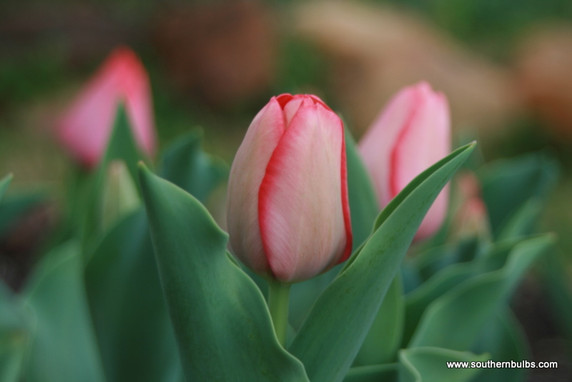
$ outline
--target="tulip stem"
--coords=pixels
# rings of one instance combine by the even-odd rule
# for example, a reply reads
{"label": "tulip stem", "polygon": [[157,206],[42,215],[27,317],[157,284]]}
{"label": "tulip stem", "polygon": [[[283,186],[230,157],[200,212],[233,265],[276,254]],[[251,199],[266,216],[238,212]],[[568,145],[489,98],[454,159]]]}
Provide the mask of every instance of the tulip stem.
{"label": "tulip stem", "polygon": [[274,280],[268,280],[269,290],[268,302],[270,313],[278,340],[283,345],[285,345],[286,336],[288,325],[289,296],[290,284],[284,283]]}

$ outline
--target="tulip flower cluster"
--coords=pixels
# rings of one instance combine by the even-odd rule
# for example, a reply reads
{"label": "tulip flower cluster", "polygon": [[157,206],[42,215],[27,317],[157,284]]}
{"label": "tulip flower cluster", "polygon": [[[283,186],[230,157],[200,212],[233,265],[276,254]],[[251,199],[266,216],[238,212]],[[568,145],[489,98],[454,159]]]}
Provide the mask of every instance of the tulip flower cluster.
{"label": "tulip flower cluster", "polygon": [[[148,77],[140,60],[127,47],[115,50],[62,115],[55,129],[60,141],[78,163],[67,198],[70,202],[56,235],[21,292],[15,295],[0,285],[0,381],[6,382],[149,381],[288,381],[305,382],[454,380],[458,382],[500,380],[523,381],[521,370],[509,370],[499,378],[498,370],[467,369],[457,374],[443,367],[447,361],[513,360],[525,356],[524,337],[505,303],[526,270],[554,243],[550,235],[530,235],[543,192],[556,180],[548,159],[505,163],[460,180],[458,203],[449,203],[449,181],[475,148],[474,142],[451,152],[451,125],[446,97],[423,82],[404,88],[387,103],[357,146],[339,116],[317,96],[282,94],[271,98],[253,119],[229,169],[200,149],[200,134],[192,133],[168,146],[155,167],[156,138]],[[202,204],[227,176],[226,234]],[[21,209],[21,200],[0,210],[0,221],[6,222]],[[0,178],[0,199],[12,177]]]}

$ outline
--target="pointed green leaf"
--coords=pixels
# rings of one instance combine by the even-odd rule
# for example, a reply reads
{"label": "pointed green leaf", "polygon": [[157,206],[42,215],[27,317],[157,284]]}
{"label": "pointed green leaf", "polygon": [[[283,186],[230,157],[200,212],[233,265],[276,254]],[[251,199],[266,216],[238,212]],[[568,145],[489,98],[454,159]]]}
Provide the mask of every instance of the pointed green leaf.
{"label": "pointed green leaf", "polygon": [[106,234],[86,265],[85,280],[87,294],[106,375],[110,381],[125,381],[134,380],[142,382],[169,381],[179,381],[182,373],[176,344],[172,327],[164,300],[149,234],[147,220],[144,212],[141,208],[122,221]]}
{"label": "pointed green leaf", "polygon": [[62,382],[97,382],[104,381],[104,377],[85,295],[82,274],[82,262],[79,246],[74,243],[69,243],[55,249],[44,257],[38,266],[23,294],[24,300],[31,311],[33,320],[32,342],[27,356],[25,370],[25,380],[29,382],[57,381]]}
{"label": "pointed green leaf", "polygon": [[207,198],[216,186],[217,186],[227,177],[228,169],[226,165],[221,161],[208,155],[201,150],[202,133],[194,130],[178,140],[167,149],[163,157],[160,174],[164,179],[168,180],[187,191],[203,203]]}
{"label": "pointed green leaf", "polygon": [[491,227],[496,237],[518,209],[531,198],[545,199],[556,183],[559,170],[556,161],[544,153],[539,154],[531,154],[518,158],[494,162],[483,168],[480,172],[480,177],[482,185],[482,196],[486,204],[490,219]]}
{"label": "pointed green leaf", "polygon": [[521,242],[511,252],[505,266],[500,269],[480,275],[468,280],[432,303],[425,312],[410,343],[409,347],[430,346],[435,346],[458,350],[466,350],[471,348],[483,326],[495,313],[499,306],[506,301],[524,273],[533,262],[549,248],[554,244],[554,238],[550,235],[544,235]]}
{"label": "pointed green leaf", "polygon": [[403,332],[404,308],[404,299],[401,279],[398,274],[389,288],[378,312],[355,360],[353,365],[373,365],[396,361],[397,351],[400,346]]}
{"label": "pointed green leaf", "polygon": [[526,236],[532,234],[535,226],[542,212],[544,203],[538,198],[532,198],[526,202],[519,208],[518,208],[508,220],[498,234],[498,240],[502,240]]}
{"label": "pointed green leaf", "polygon": [[103,212],[103,191],[109,166],[114,161],[123,161],[135,183],[137,182],[137,163],[141,158],[130,127],[124,106],[120,106],[117,111],[114,124],[105,153],[94,173],[86,174],[78,174],[70,199],[72,203],[71,219],[68,223],[73,233],[78,229],[84,253],[91,254],[101,235],[108,227],[104,225]]}
{"label": "pointed green leaf", "polygon": [[358,255],[352,257],[329,287],[319,297],[289,349],[304,363],[311,381],[326,382],[342,381],[370,328],[388,287],[398,270],[403,257],[423,217],[435,198],[451,177],[473,150],[474,144],[459,149],[434,165],[413,180],[380,214],[375,224],[376,229],[361,249]]}
{"label": "pointed green leaf", "polygon": [[353,248],[354,250],[365,241],[371,232],[372,226],[380,210],[371,180],[357,150],[354,140],[347,129],[345,135],[347,167],[348,194],[350,207],[351,221],[353,237]]}
{"label": "pointed green leaf", "polygon": [[355,367],[351,368],[343,381],[346,382],[396,382],[398,377],[398,370],[399,364],[395,363],[390,364],[385,364]]}
{"label": "pointed green leaf", "polygon": [[136,143],[125,108],[122,105],[118,107],[112,132],[109,139],[105,154],[98,167],[99,176],[104,176],[109,165],[113,160],[121,160],[125,162],[134,180],[137,180],[137,163],[143,158]]}
{"label": "pointed green leaf", "polygon": [[24,357],[29,341],[29,321],[27,316],[14,296],[4,283],[0,282],[0,381],[5,382],[16,382],[21,380],[22,365]]}
{"label": "pointed green leaf", "polygon": [[193,197],[171,183],[161,179],[142,167],[140,171],[140,179],[150,226],[161,282],[177,338],[184,370],[188,381],[308,381],[302,364],[279,345],[274,332],[267,307],[260,291],[254,283],[226,254],[228,235],[219,228],[203,206]]}
{"label": "pointed green leaf", "polygon": [[420,348],[407,349],[400,351],[399,357],[400,363],[399,378],[399,382],[467,382],[471,381],[474,376],[479,374],[482,369],[472,368],[448,368],[446,363],[462,363],[481,362],[487,360],[488,356],[485,354],[478,356],[472,353],[455,351],[447,349],[432,347],[422,347]]}

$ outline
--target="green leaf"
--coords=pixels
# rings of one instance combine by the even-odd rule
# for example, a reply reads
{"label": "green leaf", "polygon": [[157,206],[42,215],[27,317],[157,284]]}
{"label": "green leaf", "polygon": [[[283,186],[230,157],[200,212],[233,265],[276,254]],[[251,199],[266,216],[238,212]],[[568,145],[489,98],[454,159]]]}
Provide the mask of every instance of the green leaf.
{"label": "green leaf", "polygon": [[353,241],[353,250],[357,249],[370,235],[372,226],[380,210],[371,180],[363,163],[357,151],[355,143],[350,133],[346,130],[345,135],[347,166],[348,195],[350,207]]}
{"label": "green leaf", "polygon": [[181,379],[182,372],[177,348],[172,327],[164,300],[150,238],[148,231],[148,223],[144,212],[141,208],[124,219],[105,235],[86,265],[85,278],[86,289],[98,343],[101,350],[105,371],[109,381],[176,381]]}
{"label": "green leaf", "polygon": [[518,209],[515,212],[508,220],[498,234],[498,240],[503,240],[513,238],[518,238],[532,234],[535,226],[542,212],[544,203],[538,198],[532,198],[526,202]]}
{"label": "green leaf", "polygon": [[29,321],[19,303],[4,283],[0,282],[0,381],[5,382],[15,382],[19,381],[24,357],[29,341]]}
{"label": "green leaf", "polygon": [[389,288],[378,312],[355,360],[353,365],[373,365],[396,361],[397,351],[400,346],[403,332],[404,308],[404,299],[401,278],[398,274]]}
{"label": "green leaf", "polygon": [[399,364],[395,363],[393,364],[386,364],[365,366],[353,367],[350,369],[343,381],[346,382],[393,382],[397,381]]}
{"label": "green leaf", "polygon": [[[486,352],[490,354],[490,358],[496,362],[530,360],[531,356],[528,350],[528,346],[525,334],[521,328],[520,324],[509,309],[505,308],[500,310],[485,326],[483,331],[478,335],[478,342],[475,348],[475,352]],[[490,382],[517,382],[524,381],[526,376],[526,369],[522,368],[489,368],[483,370],[475,381]]]}
{"label": "green leaf", "polygon": [[172,144],[166,151],[163,157],[160,174],[165,179],[170,181],[196,197],[200,202],[205,202],[207,198],[215,187],[221,183],[227,176],[228,172],[227,166],[221,161],[208,155],[201,150],[202,133],[198,131],[192,131]]}
{"label": "green leaf", "polygon": [[79,173],[75,180],[69,199],[72,203],[69,224],[72,235],[79,234],[83,251],[87,255],[92,253],[101,236],[108,227],[104,225],[103,212],[103,191],[109,166],[112,162],[118,160],[124,162],[133,180],[137,183],[137,163],[141,157],[134,139],[124,107],[120,106],[117,111],[114,124],[105,153],[94,173],[87,174]]}
{"label": "green leaf", "polygon": [[290,348],[291,352],[303,362],[311,380],[317,382],[325,381],[330,382],[341,381],[348,370],[362,343],[378,311],[388,287],[398,270],[403,257],[423,217],[435,198],[451,177],[473,150],[474,143],[457,150],[431,167],[416,178],[380,213],[375,225],[375,230],[356,256],[352,256],[338,276],[317,300]]}
{"label": "green leaf", "polygon": [[25,372],[25,380],[29,382],[39,381],[78,382],[76,381],[95,382],[104,381],[104,377],[86,299],[82,277],[82,260],[79,247],[76,243],[71,242],[55,249],[44,257],[38,266],[23,294],[25,302],[33,315],[33,326],[32,341],[26,361]]}
{"label": "green leaf", "polygon": [[9,174],[0,180],[0,202],[4,195],[13,177],[12,174]]}
{"label": "green leaf", "polygon": [[435,300],[459,285],[464,281],[474,276],[476,271],[474,265],[469,262],[464,264],[453,264],[439,272],[412,292],[406,296],[406,308],[404,328],[404,345],[408,343],[414,333],[417,326],[422,315],[428,306]]}
{"label": "green leaf", "polygon": [[104,176],[110,163],[115,160],[121,160],[126,164],[133,179],[137,182],[137,164],[143,157],[140,152],[136,143],[125,108],[123,105],[118,107],[114,122],[114,126],[108,142],[104,156],[99,164],[98,169],[99,177]]}
{"label": "green leaf", "polygon": [[471,348],[483,326],[495,313],[499,306],[506,301],[529,266],[554,243],[554,237],[550,235],[544,235],[523,241],[514,247],[505,266],[498,270],[476,276],[459,285],[448,293],[433,302],[426,310],[409,345],[410,347],[431,346],[442,347],[457,350],[466,350]]}
{"label": "green leaf", "polygon": [[277,341],[263,296],[255,284],[226,254],[228,235],[219,228],[203,206],[193,197],[171,183],[161,179],[142,167],[140,171],[141,184],[151,228],[152,238],[162,286],[173,323],[186,378],[190,381],[307,381],[303,366],[299,361],[283,349]]}
{"label": "green leaf", "polygon": [[509,222],[511,218],[529,199],[534,198],[544,201],[549,192],[555,186],[558,176],[558,166],[555,160],[544,153],[532,154],[513,159],[494,162],[483,168],[479,175],[482,183],[482,196],[487,206],[492,230],[496,237]]}
{"label": "green leaf", "polygon": [[400,351],[399,357],[400,363],[399,378],[399,382],[440,382],[444,381],[451,382],[468,382],[482,370],[480,369],[472,368],[447,368],[447,362],[468,362],[481,362],[487,360],[488,356],[485,354],[478,356],[469,352],[462,352],[433,347],[421,347],[419,348],[407,349]]}

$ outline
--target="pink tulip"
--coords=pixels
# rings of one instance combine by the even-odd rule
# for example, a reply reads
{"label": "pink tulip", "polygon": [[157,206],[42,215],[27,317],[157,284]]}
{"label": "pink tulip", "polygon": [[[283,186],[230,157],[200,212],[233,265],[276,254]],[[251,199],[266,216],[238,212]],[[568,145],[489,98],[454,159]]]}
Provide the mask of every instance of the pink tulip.
{"label": "pink tulip", "polygon": [[[374,184],[381,208],[386,206],[411,180],[450,152],[451,142],[450,121],[448,104],[444,94],[434,92],[427,83],[423,82],[416,85],[405,88],[392,98],[386,107],[377,118],[359,144],[359,150]],[[432,235],[439,229],[445,218],[448,204],[448,188],[446,187],[439,195],[423,220],[415,238],[417,240],[424,239]]]}
{"label": "pink tulip", "polygon": [[227,215],[231,246],[236,256],[256,272],[269,275],[283,282],[301,281],[312,277],[347,259],[351,251],[352,239],[347,188],[345,146],[343,124],[339,117],[316,96],[284,94],[273,98],[256,116],[250,126],[233,162],[229,178]]}
{"label": "pink tulip", "polygon": [[149,156],[154,155],[155,145],[155,135],[149,83],[147,75],[144,68],[134,52],[126,48],[117,48],[107,59],[99,70],[83,89],[73,104],[60,120],[57,129],[58,136],[64,145],[78,161],[89,168],[96,166],[104,153],[112,130],[118,106],[123,103],[130,123],[135,141],[141,150]]}

